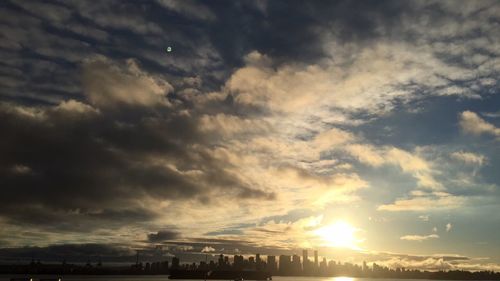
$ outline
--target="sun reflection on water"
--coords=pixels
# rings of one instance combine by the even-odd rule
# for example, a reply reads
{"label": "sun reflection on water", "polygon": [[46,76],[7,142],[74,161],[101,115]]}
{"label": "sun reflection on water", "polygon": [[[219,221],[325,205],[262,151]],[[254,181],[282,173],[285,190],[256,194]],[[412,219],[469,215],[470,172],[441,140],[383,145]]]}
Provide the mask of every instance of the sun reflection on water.
{"label": "sun reflection on water", "polygon": [[332,281],[354,281],[354,278],[348,277],[335,277],[330,280]]}

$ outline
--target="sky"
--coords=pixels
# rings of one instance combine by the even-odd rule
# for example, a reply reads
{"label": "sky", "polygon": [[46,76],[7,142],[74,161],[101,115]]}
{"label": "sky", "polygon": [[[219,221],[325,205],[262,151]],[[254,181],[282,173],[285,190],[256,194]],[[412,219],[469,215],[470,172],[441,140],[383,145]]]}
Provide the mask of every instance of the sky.
{"label": "sky", "polygon": [[496,1],[178,1],[5,1],[0,2],[0,260],[10,262],[31,259],[80,261],[98,257],[110,262],[131,262],[138,249],[145,260],[162,260],[177,255],[183,260],[196,260],[209,254],[300,254],[302,249],[319,250],[320,256],[345,262],[374,262],[385,266],[430,269],[500,270],[500,95],[500,3]]}

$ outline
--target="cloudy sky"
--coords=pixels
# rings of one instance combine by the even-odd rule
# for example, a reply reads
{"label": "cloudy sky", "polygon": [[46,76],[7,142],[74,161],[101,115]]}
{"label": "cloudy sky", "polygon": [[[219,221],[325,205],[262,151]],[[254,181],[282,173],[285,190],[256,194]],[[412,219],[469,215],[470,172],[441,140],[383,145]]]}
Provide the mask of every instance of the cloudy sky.
{"label": "cloudy sky", "polygon": [[175,255],[192,258],[204,253],[299,253],[300,248],[319,249],[321,255],[338,260],[432,269],[452,268],[500,270],[500,93],[500,2],[494,1],[235,1],[1,1],[0,8],[0,255],[3,262],[35,257],[57,260],[96,256],[128,262],[138,248],[151,259],[162,259]]}

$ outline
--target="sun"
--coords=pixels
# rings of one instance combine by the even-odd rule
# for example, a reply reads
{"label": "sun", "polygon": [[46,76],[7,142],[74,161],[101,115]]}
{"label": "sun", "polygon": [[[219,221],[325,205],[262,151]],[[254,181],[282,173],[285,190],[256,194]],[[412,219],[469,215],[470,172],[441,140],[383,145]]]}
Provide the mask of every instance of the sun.
{"label": "sun", "polygon": [[320,228],[314,231],[315,234],[325,242],[327,246],[360,250],[358,243],[362,241],[358,239],[357,240],[356,235],[357,229],[348,223],[343,221],[338,221],[334,223]]}

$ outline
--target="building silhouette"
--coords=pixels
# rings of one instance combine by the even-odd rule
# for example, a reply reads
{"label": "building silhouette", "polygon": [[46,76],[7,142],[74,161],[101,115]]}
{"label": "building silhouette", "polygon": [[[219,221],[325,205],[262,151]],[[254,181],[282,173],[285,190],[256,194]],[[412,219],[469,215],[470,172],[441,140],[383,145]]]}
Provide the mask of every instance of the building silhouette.
{"label": "building silhouette", "polygon": [[75,265],[64,261],[60,264],[46,264],[33,258],[30,263],[23,265],[0,265],[0,274],[9,274],[13,273],[20,274],[168,274],[173,271],[191,271],[195,272],[222,271],[245,271],[266,272],[274,275],[291,276],[323,276],[327,277],[342,276],[378,278],[413,279],[471,280],[500,280],[500,273],[491,271],[478,271],[474,272],[459,270],[442,270],[434,272],[402,268],[388,268],[375,263],[369,264],[364,261],[361,265],[350,263],[344,263],[328,260],[324,256],[321,261],[318,251],[314,251],[314,262],[309,262],[307,249],[302,251],[302,263],[299,255],[280,255],[277,262],[276,256],[270,255],[265,259],[259,254],[252,256],[234,255],[231,262],[229,256],[219,255],[216,260],[204,261],[198,263],[182,263],[178,257],[173,257],[169,268],[169,261],[148,261],[142,262],[137,258],[135,264],[125,267],[105,267],[99,257],[94,267],[89,259],[85,265]]}
{"label": "building silhouette", "polygon": [[316,249],[314,252],[314,266],[316,270],[318,267],[318,252]]}
{"label": "building silhouette", "polygon": [[285,275],[290,275],[290,274],[292,267],[291,259],[289,255],[280,255],[279,260],[279,271],[280,275],[287,276]]}
{"label": "building silhouette", "polygon": [[178,269],[180,266],[180,262],[179,258],[175,257],[173,257],[172,260],[172,269]]}
{"label": "building silhouette", "polygon": [[310,271],[310,268],[308,256],[308,250],[306,249],[303,250],[302,259],[303,257],[302,264],[302,270],[304,275],[308,275]]}
{"label": "building silhouette", "polygon": [[270,256],[267,256],[267,268],[272,274],[276,274],[277,272],[278,267],[277,266],[276,257],[272,255],[268,255]]}

